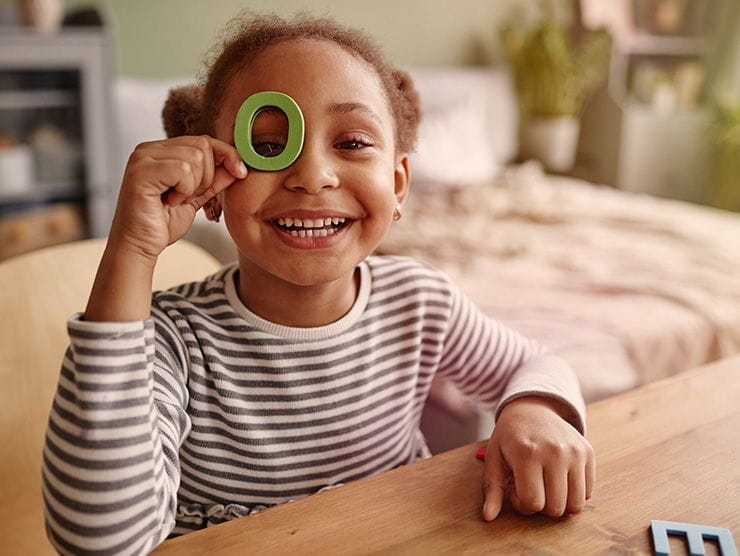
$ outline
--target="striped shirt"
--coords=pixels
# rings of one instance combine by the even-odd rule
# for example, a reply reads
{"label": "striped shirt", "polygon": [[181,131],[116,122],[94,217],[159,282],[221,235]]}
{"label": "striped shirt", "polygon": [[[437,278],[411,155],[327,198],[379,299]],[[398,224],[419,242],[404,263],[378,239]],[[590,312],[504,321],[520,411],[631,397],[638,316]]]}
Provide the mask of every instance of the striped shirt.
{"label": "striped shirt", "polygon": [[151,319],[131,322],[85,322],[78,313],[67,322],[70,339],[49,420],[43,459],[43,488],[48,536],[61,553],[147,553],[167,537],[243,516],[430,456],[418,424],[434,375],[447,377],[484,409],[496,415],[504,403],[522,395],[538,394],[563,400],[572,410],[572,424],[583,433],[583,403],[574,373],[562,360],[478,311],[439,270],[405,257],[371,257],[360,264],[360,287],[353,307],[339,321],[316,328],[287,327],[264,320],[245,307],[237,295],[238,264],[229,265],[204,280],[153,293]]}

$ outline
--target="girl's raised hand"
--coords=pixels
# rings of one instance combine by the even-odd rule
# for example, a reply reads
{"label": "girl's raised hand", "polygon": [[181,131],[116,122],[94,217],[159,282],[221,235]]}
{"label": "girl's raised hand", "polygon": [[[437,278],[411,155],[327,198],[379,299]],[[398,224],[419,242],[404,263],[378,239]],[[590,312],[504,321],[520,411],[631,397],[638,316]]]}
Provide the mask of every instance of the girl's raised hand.
{"label": "girl's raised hand", "polygon": [[118,246],[124,246],[140,255],[156,259],[165,248],[182,237],[191,226],[196,213],[208,200],[247,175],[247,169],[235,147],[207,135],[195,136],[185,136],[143,143],[137,146],[127,163],[110,234]]}
{"label": "girl's raised hand", "polygon": [[579,513],[592,493],[595,471],[595,458],[593,449],[587,440],[558,413],[564,408],[555,400],[534,396],[520,398],[509,403],[502,409],[487,447],[483,474],[484,519],[490,521],[498,515],[507,495],[514,509],[524,515],[542,512],[551,517],[560,517],[566,513]]}

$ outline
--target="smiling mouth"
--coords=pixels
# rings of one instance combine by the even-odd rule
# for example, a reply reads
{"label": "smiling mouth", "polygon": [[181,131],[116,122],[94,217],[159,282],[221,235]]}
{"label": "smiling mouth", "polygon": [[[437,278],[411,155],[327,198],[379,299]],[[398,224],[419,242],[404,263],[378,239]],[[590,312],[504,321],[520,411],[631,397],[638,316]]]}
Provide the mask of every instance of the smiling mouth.
{"label": "smiling mouth", "polygon": [[325,218],[306,219],[294,218],[279,218],[272,221],[272,224],[282,231],[294,237],[327,237],[336,233],[351,224],[354,220],[343,217],[327,217]]}

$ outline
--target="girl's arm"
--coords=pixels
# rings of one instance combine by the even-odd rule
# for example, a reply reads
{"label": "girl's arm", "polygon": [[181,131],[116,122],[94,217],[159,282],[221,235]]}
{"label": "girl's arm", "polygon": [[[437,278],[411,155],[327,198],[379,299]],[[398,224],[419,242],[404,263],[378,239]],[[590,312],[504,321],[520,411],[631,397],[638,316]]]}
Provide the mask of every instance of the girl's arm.
{"label": "girl's arm", "polygon": [[197,211],[206,201],[247,174],[236,149],[228,144],[205,136],[185,137],[142,144],[134,151],[127,165],[108,242],[97,273],[84,317],[77,315],[68,321],[70,344],[63,361],[59,384],[50,414],[43,460],[43,489],[48,537],[61,553],[147,553],[168,536],[174,526],[179,478],[178,448],[191,427],[187,414],[186,351],[181,337],[164,312],[151,305],[153,271],[160,252],[187,232]]}
{"label": "girl's arm", "polygon": [[132,154],[127,164],[108,241],[93,286],[84,317],[87,321],[123,321],[149,319],[153,274],[157,258],[166,247],[181,238],[191,226],[197,210],[213,197],[237,181],[246,177],[247,171],[236,149],[231,145],[207,136],[183,137],[140,144]]}
{"label": "girl's arm", "polygon": [[110,237],[100,262],[83,318],[88,321],[116,322],[146,320],[150,315],[153,276],[157,258],[147,256],[132,249],[116,238]]}
{"label": "girl's arm", "polygon": [[470,301],[453,288],[451,314],[438,374],[450,377],[464,393],[495,411],[496,423],[487,447],[483,475],[483,518],[490,521],[498,515],[507,496],[514,508],[524,514],[543,512],[552,517],[561,517],[565,512],[578,513],[591,495],[595,473],[595,460],[593,449],[583,436],[585,429],[584,405],[575,373],[566,362],[510,329],[502,326],[481,313]]}
{"label": "girl's arm", "polygon": [[159,320],[120,322],[87,322],[73,316],[68,323],[70,346],[64,358],[59,384],[50,415],[43,458],[43,488],[48,536],[59,552],[73,554],[102,551],[109,553],[147,553],[164,540],[174,527],[179,473],[177,452],[181,441],[189,432],[190,422],[186,413],[187,393],[184,382],[181,340],[174,335],[155,337],[155,328],[163,328]]}
{"label": "girl's arm", "polygon": [[491,410],[497,418],[506,404],[524,396],[537,396],[549,399],[559,414],[581,433],[585,433],[585,407],[576,375],[568,363],[561,358],[548,352],[540,344],[501,324],[484,314],[465,296],[452,285],[452,302],[449,325],[444,342],[444,348],[437,375],[450,378],[465,395]]}

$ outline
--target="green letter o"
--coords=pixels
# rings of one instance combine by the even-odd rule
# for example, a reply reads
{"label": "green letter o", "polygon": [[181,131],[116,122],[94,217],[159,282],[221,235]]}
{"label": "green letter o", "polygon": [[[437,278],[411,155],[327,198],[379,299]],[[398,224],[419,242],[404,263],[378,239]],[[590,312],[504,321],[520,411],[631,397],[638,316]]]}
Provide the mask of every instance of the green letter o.
{"label": "green letter o", "polygon": [[[273,91],[266,91],[253,94],[243,102],[236,115],[234,134],[235,145],[243,160],[248,166],[257,170],[270,171],[279,171],[291,165],[299,157],[303,146],[305,130],[303,115],[298,105],[293,98],[284,93]],[[261,110],[268,107],[275,107],[283,111],[288,121],[288,136],[285,147],[279,155],[272,157],[265,157],[256,152],[252,144],[252,129],[255,118]]]}

